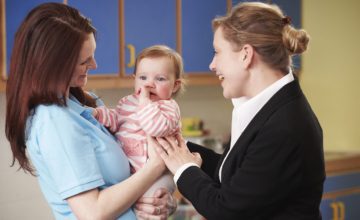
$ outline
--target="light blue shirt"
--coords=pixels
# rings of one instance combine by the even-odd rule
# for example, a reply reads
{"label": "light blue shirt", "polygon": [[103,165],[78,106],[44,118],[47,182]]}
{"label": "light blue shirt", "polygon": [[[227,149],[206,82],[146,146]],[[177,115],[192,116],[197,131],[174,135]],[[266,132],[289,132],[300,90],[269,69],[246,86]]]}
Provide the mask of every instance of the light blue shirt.
{"label": "light blue shirt", "polygon": [[[31,161],[37,171],[40,187],[47,201],[51,207],[56,219],[76,219],[67,202],[65,199],[72,196],[91,189],[97,188],[101,190],[127,179],[130,175],[130,169],[128,160],[116,139],[92,116],[92,110],[82,106],[74,97],[70,97],[67,101],[67,107],[63,107],[55,105],[41,105],[37,106],[33,115],[28,118],[26,133],[27,138],[26,144]],[[135,214],[131,208],[121,215],[118,219],[136,219]]]}

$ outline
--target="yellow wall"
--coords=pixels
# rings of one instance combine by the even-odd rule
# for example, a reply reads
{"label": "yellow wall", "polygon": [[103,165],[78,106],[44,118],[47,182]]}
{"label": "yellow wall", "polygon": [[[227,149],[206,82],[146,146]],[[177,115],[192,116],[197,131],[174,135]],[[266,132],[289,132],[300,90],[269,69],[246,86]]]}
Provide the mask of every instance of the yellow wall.
{"label": "yellow wall", "polygon": [[311,37],[310,46],[308,51],[303,57],[303,67],[301,79],[302,87],[319,119],[322,125],[324,133],[324,142],[325,150],[355,151],[360,151],[360,44],[360,1],[356,0],[339,1],[337,0],[303,0],[303,27],[307,30]]}

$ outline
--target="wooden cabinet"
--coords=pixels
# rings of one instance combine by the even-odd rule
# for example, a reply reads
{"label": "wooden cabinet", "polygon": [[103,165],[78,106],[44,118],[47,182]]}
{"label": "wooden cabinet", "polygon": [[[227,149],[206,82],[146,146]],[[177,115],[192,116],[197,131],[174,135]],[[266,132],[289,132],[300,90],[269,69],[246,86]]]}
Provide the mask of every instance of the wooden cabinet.
{"label": "wooden cabinet", "polygon": [[[213,54],[212,40],[213,36],[211,21],[216,15],[224,15],[235,4],[240,1],[222,0],[198,0],[194,1],[188,0],[110,0],[106,1],[96,0],[88,2],[77,0],[55,0],[55,2],[65,3],[77,8],[86,16],[90,18],[98,31],[97,40],[97,48],[95,56],[98,64],[98,68],[90,72],[87,88],[108,88],[131,87],[133,80],[130,76],[133,72],[135,57],[143,48],[156,44],[165,44],[176,50],[184,57],[185,71],[189,76],[189,85],[217,85],[219,80],[208,70]],[[21,22],[29,11],[37,5],[51,0],[0,0],[1,17],[0,24],[0,70],[2,77],[0,81],[0,90],[3,91],[5,87],[6,71],[7,73],[15,33]],[[289,11],[295,23],[300,25],[300,0],[291,1],[277,0],[273,2],[284,6],[284,10]]]}
{"label": "wooden cabinet", "polygon": [[327,177],[324,186],[324,190],[323,199],[320,207],[321,209],[324,220],[355,220],[360,219],[360,153],[356,154],[344,153],[325,153],[326,163],[326,169]]}

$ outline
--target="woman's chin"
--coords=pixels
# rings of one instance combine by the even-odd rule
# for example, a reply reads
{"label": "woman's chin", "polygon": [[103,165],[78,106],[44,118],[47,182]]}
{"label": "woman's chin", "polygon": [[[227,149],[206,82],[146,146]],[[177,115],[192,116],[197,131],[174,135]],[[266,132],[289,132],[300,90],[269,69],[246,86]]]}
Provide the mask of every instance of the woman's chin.
{"label": "woman's chin", "polygon": [[77,84],[78,84],[78,87],[82,87],[86,86],[87,82],[87,77],[86,77],[84,78],[83,78],[80,80],[79,81]]}

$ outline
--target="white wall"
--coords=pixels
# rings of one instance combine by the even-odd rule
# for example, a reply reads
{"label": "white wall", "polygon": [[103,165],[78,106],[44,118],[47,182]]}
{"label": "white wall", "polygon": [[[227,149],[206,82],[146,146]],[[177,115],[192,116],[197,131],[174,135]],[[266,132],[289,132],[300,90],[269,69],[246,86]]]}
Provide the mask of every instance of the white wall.
{"label": "white wall", "polygon": [[51,212],[44,200],[41,194],[36,178],[25,174],[21,171],[17,172],[15,167],[10,167],[12,159],[10,147],[5,137],[5,94],[0,92],[0,219],[8,220],[29,219],[51,219]]}

